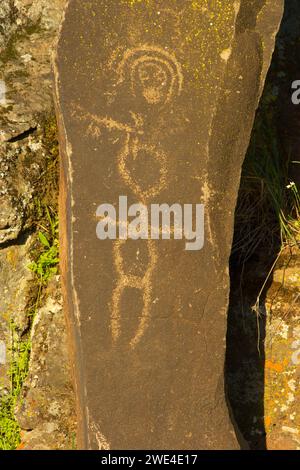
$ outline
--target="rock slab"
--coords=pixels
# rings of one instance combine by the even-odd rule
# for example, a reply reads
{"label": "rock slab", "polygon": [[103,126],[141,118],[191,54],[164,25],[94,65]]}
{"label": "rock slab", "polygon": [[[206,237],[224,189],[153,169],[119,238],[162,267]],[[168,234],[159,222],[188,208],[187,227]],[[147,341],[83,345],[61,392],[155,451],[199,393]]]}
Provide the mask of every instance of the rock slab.
{"label": "rock slab", "polygon": [[[61,181],[61,236],[65,302],[74,352],[79,415],[79,446],[90,449],[236,449],[240,447],[229,414],[224,391],[224,365],[229,282],[228,267],[233,231],[233,222],[242,162],[247,148],[255,113],[270,61],[283,8],[282,0],[227,1],[109,0],[70,0],[66,9],[55,61],[56,96],[62,154]],[[99,240],[96,235],[98,205],[106,203],[118,207],[120,195],[128,197],[128,204],[203,204],[205,208],[205,242],[202,251],[186,251],[184,240]]]}

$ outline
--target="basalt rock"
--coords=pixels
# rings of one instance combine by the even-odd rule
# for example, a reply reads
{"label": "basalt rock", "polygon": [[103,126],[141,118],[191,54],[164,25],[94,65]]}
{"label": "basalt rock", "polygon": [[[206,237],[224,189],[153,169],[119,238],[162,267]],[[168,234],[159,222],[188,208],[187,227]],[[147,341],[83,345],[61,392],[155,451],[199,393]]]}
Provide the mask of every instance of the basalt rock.
{"label": "basalt rock", "polygon": [[[0,7],[0,409],[3,405],[3,401],[11,392],[11,361],[19,358],[19,344],[28,338],[34,303],[40,291],[40,282],[29,268],[37,247],[37,232],[43,230],[37,222],[40,217],[40,208],[46,205],[54,209],[56,200],[55,187],[55,154],[57,150],[55,139],[55,118],[53,114],[53,85],[51,73],[51,51],[56,38],[66,0],[0,0]],[[65,325],[61,302],[59,281],[52,280],[52,288],[43,293],[35,319],[31,336],[32,350],[28,378],[20,394],[20,406],[17,415],[22,431],[22,442],[20,448],[33,449],[62,449],[75,447],[73,432],[74,419],[73,394],[68,364],[69,358],[65,337]],[[1,434],[1,447],[4,438]]]}
{"label": "basalt rock", "polygon": [[[248,145],[254,117],[270,61],[283,8],[282,0],[175,1],[93,0],[88,2],[69,0],[59,42],[55,69],[58,113],[62,154],[61,218],[62,236],[62,266],[65,289],[65,298],[76,363],[76,381],[79,409],[79,442],[82,447],[94,449],[236,449],[240,447],[229,414],[224,391],[224,362],[229,282],[228,267],[233,231],[233,222],[242,162]],[[203,250],[187,251],[185,241],[170,235],[172,239],[99,240],[96,235],[98,205],[106,203],[117,207],[120,195],[128,196],[128,204],[203,204],[205,208],[205,240]],[[124,224],[115,221],[118,228],[124,230]]]}
{"label": "basalt rock", "polygon": [[62,301],[59,283],[59,278],[53,278],[48,287],[47,298],[45,305],[39,309],[35,317],[31,333],[32,345],[28,376],[23,387],[23,392],[16,411],[16,416],[22,431],[22,448],[28,450],[60,450],[73,449],[76,444],[75,436],[74,395],[70,379],[70,369],[68,345],[64,317],[62,309]]}

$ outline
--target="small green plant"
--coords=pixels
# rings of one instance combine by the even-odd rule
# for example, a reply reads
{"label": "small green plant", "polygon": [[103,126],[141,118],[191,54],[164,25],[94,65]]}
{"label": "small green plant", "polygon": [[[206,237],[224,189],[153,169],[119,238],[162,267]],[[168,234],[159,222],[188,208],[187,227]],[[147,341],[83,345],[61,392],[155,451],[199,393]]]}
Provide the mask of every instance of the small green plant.
{"label": "small green plant", "polygon": [[[10,326],[11,337],[10,354],[10,365],[8,374],[10,381],[10,387],[6,395],[0,398],[0,450],[14,450],[21,444],[21,429],[15,417],[15,408],[20,399],[23,384],[28,374],[31,348],[30,333],[30,327],[24,338],[21,336],[15,324],[11,321]],[[58,228],[58,217],[52,209],[46,206],[44,210],[45,215],[44,222],[39,224],[42,230],[37,233],[37,248],[35,254],[35,260],[29,265],[29,269],[36,274],[35,284],[37,285],[36,293],[31,305],[26,313],[31,325],[37,310],[40,306],[43,287],[45,287],[52,276],[58,272],[59,255]]]}
{"label": "small green plant", "polygon": [[257,349],[260,355],[261,339],[261,300],[274,270],[282,254],[286,248],[300,247],[300,195],[296,184],[290,180],[291,165],[297,162],[292,162],[287,150],[282,147],[278,130],[278,118],[276,111],[277,89],[269,85],[266,88],[257,112],[251,139],[243,167],[239,194],[235,217],[235,231],[232,252],[233,267],[237,260],[242,272],[239,279],[241,296],[243,292],[243,282],[244,270],[247,263],[255,253],[261,254],[273,263],[265,277],[252,309],[256,316],[257,322]]}
{"label": "small green plant", "polygon": [[36,261],[34,261],[29,265],[29,269],[35,273],[36,273],[42,284],[47,284],[50,278],[57,273],[59,260],[59,253],[58,230],[58,217],[51,215],[50,211],[48,207],[46,207],[46,212],[49,228],[42,227],[44,230],[38,232],[38,236],[40,244],[41,250],[42,248],[40,255]]}
{"label": "small green plant", "polygon": [[291,164],[290,159],[284,156],[280,144],[274,116],[270,110],[270,105],[268,99],[264,100],[257,114],[249,149],[244,163],[235,222],[235,238],[233,248],[233,254],[237,254],[244,263],[260,247],[266,247],[271,248],[277,244],[282,246],[299,244],[300,196],[296,185],[293,181],[289,184],[289,172]]}
{"label": "small green plant", "polygon": [[291,240],[295,242],[295,244],[300,244],[300,195],[299,191],[295,182],[291,182],[287,185],[287,189],[290,190],[289,198],[290,200],[290,204],[293,208],[293,212],[292,215],[288,215],[285,219],[286,233],[286,239]]}
{"label": "small green plant", "polygon": [[16,402],[15,397],[10,394],[0,399],[0,450],[13,450],[17,448],[20,442],[20,428],[14,416],[14,410]]}
{"label": "small green plant", "polygon": [[10,325],[11,338],[10,353],[11,357],[9,370],[10,388],[4,396],[0,400],[0,450],[13,450],[17,448],[21,441],[20,431],[20,427],[14,416],[15,407],[20,396],[22,386],[27,376],[29,364],[31,345],[30,339],[20,339],[16,326],[12,321]]}

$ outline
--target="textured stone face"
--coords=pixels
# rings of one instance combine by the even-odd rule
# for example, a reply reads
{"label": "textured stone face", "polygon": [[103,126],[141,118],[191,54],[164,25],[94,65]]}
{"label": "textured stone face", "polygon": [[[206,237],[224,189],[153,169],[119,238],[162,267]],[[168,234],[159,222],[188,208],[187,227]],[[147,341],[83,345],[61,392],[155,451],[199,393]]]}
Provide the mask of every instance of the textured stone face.
{"label": "textured stone face", "polygon": [[[67,8],[58,48],[55,75],[63,157],[62,166],[62,248],[66,303],[76,352],[78,397],[81,411],[79,419],[81,446],[89,448],[134,449],[234,449],[239,447],[226,405],[223,379],[229,278],[228,266],[233,230],[233,219],[242,161],[248,144],[253,120],[272,52],[275,36],[282,13],[282,1],[151,1],[107,0],[86,2],[71,0]],[[205,204],[205,244],[201,251],[185,251],[185,240],[100,240],[96,238],[97,207],[105,202],[117,206],[121,195],[127,196],[129,204]]]}
{"label": "textured stone face", "polygon": [[[0,143],[5,142],[20,135],[25,132],[36,127],[42,114],[53,105],[52,101],[52,86],[50,61],[51,49],[57,35],[57,29],[67,0],[54,0],[50,2],[46,0],[1,0],[0,11]],[[5,88],[5,95],[2,93]]]}
{"label": "textured stone face", "polygon": [[16,416],[22,429],[22,448],[29,450],[67,450],[73,447],[75,422],[74,415],[74,396],[70,379],[70,369],[67,336],[61,302],[61,296],[59,280],[54,278],[48,287],[49,296],[44,306],[37,312],[31,333],[32,345],[29,373],[24,385],[25,395],[18,403],[16,411]]}
{"label": "textured stone face", "polygon": [[[32,299],[40,291],[40,281],[36,282],[32,272],[28,269],[37,245],[34,232],[42,229],[34,223],[40,218],[34,201],[44,199],[40,189],[46,189],[51,196],[51,208],[56,204],[53,186],[53,173],[48,171],[47,162],[54,160],[52,149],[56,146],[52,129],[54,125],[51,68],[51,49],[57,34],[66,0],[0,0],[0,7],[0,410],[12,390],[11,369],[11,359],[19,360],[19,343],[27,337],[30,327]],[[69,357],[64,332],[65,325],[61,304],[59,282],[55,282],[42,296],[46,306],[36,312],[32,333],[32,353],[29,368],[29,375],[20,395],[20,408],[16,416],[22,429],[21,449],[69,449],[73,446],[74,408],[71,382],[68,364]],[[1,446],[12,438],[11,433],[3,429],[1,421]],[[42,201],[46,204],[50,202],[50,197]],[[12,344],[12,330],[16,333]],[[46,183],[42,184],[44,174]]]}

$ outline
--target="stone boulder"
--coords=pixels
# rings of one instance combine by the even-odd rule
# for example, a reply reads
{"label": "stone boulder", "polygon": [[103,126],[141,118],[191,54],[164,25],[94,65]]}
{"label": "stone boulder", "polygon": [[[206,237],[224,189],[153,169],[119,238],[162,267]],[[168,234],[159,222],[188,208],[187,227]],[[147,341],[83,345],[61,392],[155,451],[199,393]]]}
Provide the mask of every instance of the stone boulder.
{"label": "stone boulder", "polygon": [[[91,449],[236,449],[240,448],[226,402],[224,387],[224,365],[229,284],[228,264],[232,242],[234,215],[242,164],[247,148],[254,118],[273,50],[275,37],[283,13],[283,0],[176,1],[162,0],[92,0],[88,2],[70,0],[66,10],[55,61],[56,96],[62,154],[61,181],[61,218],[62,266],[66,307],[73,344],[79,414],[79,446]],[[104,214],[96,208],[105,203],[118,208],[120,196],[126,196],[128,204],[180,204],[204,205],[205,239],[203,248],[188,251],[185,239],[177,239],[175,229],[166,233],[163,226],[158,240],[147,238],[148,231],[138,240],[124,239],[128,223],[122,216],[115,224],[117,239],[98,240],[96,229]],[[201,235],[197,249],[202,247]]]}

